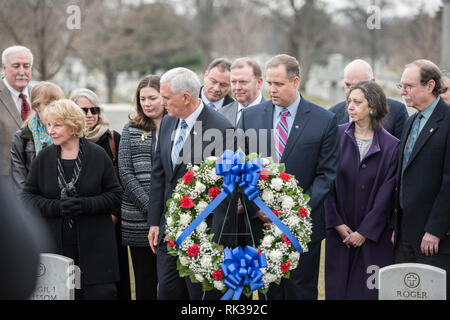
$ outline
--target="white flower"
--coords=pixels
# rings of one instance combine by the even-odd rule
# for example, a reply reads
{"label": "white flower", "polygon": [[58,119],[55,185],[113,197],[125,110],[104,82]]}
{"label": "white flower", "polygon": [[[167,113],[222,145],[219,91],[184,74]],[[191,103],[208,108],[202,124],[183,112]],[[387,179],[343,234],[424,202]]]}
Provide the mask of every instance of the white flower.
{"label": "white flower", "polygon": [[278,237],[282,235],[283,233],[279,228],[274,225],[273,229],[274,227],[274,230],[275,236]]}
{"label": "white flower", "polygon": [[176,192],[173,196],[173,199],[178,200],[180,200],[182,198],[181,194],[177,193]]}
{"label": "white flower", "polygon": [[206,222],[203,221],[203,222],[199,224],[199,225],[196,229],[197,232],[200,233],[204,233],[206,230],[208,226],[207,226]]}
{"label": "white flower", "polygon": [[289,216],[287,220],[288,220],[287,222],[289,226],[295,227],[302,222],[301,221],[301,220],[298,215],[291,215],[293,216]]}
{"label": "white flower", "polygon": [[271,188],[277,191],[280,191],[283,185],[283,180],[279,178],[275,178],[271,180]]}
{"label": "white flower", "polygon": [[197,281],[202,282],[203,282],[204,278],[203,276],[199,274],[195,274],[195,277]]}
{"label": "white flower", "polygon": [[289,261],[293,262],[294,263],[298,261],[300,257],[300,255],[298,251],[297,251],[290,253],[289,257]]}
{"label": "white flower", "polygon": [[271,273],[267,273],[265,274],[264,274],[263,278],[263,282],[266,284],[268,284],[277,280],[277,276]]}
{"label": "white flower", "polygon": [[274,237],[269,235],[268,235],[264,237],[262,242],[262,246],[265,247],[271,247],[272,245],[273,240],[274,242]]}
{"label": "white flower", "polygon": [[263,166],[266,166],[270,164],[270,160],[267,158],[262,158]]}
{"label": "white flower", "polygon": [[212,266],[211,257],[208,255],[204,255],[200,260],[200,262],[202,266],[202,267],[207,268],[213,267]]}
{"label": "white flower", "polygon": [[200,194],[204,192],[206,190],[206,186],[200,182],[198,180],[195,185],[195,192]]}
{"label": "white flower", "polygon": [[173,219],[170,215],[168,218],[167,216],[166,223],[168,227],[169,225],[169,227],[173,225]]}
{"label": "white flower", "polygon": [[269,252],[268,255],[270,258],[272,260],[277,263],[281,262],[281,260],[283,257],[283,252],[282,254],[281,250],[273,250]]}
{"label": "white flower", "polygon": [[189,224],[192,220],[192,218],[190,214],[186,213],[182,213],[181,215],[180,213],[180,224],[183,226],[188,226]]}
{"label": "white flower", "polygon": [[290,210],[295,204],[293,198],[289,196],[284,196],[282,203],[282,208],[288,210]]}
{"label": "white flower", "polygon": [[221,281],[214,281],[214,286],[217,290],[222,291],[225,287],[224,283]]}
{"label": "white flower", "polygon": [[187,266],[189,263],[189,259],[187,257],[179,255],[181,256],[179,256],[180,262],[183,266]]}
{"label": "white flower", "polygon": [[264,190],[262,194],[262,199],[266,204],[270,205],[274,200],[274,195],[272,191],[268,190]]}
{"label": "white flower", "polygon": [[195,208],[197,212],[197,213],[201,213],[208,205],[208,203],[204,201],[200,201],[196,206]]}
{"label": "white flower", "polygon": [[213,156],[211,156],[207,158],[206,161],[212,163],[214,163],[217,159],[217,157]]}
{"label": "white flower", "polygon": [[196,165],[195,164],[192,168],[193,173],[194,172],[197,172],[199,169],[200,168]]}

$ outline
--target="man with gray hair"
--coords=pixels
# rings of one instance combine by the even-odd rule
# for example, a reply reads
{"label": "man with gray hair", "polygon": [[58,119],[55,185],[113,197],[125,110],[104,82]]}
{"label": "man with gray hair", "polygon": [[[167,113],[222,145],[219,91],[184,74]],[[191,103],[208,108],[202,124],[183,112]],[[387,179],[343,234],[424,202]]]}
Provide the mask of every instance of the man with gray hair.
{"label": "man with gray hair", "polygon": [[[187,171],[187,164],[190,163],[198,165],[209,156],[220,156],[224,149],[227,128],[233,130],[233,125],[222,115],[210,108],[206,107],[199,98],[200,82],[196,74],[185,68],[176,68],[170,70],[161,77],[160,84],[161,104],[165,107],[168,113],[162,120],[158,137],[158,142],[154,157],[151,180],[151,185],[147,223],[150,228],[148,237],[151,249],[157,254],[157,269],[159,288],[158,299],[165,300],[171,300],[202,299],[201,284],[192,284],[188,278],[180,278],[177,268],[177,258],[167,254],[167,240],[164,234],[166,221],[164,215],[167,210],[166,203],[170,198],[177,184],[178,179],[182,178]],[[224,220],[226,200],[222,206],[214,211],[214,215],[210,215],[206,221],[215,235],[213,239],[216,243]],[[204,139],[207,129],[216,132],[214,141]]]}
{"label": "man with gray hair", "polygon": [[2,54],[2,63],[3,75],[0,84],[0,108],[2,116],[0,118],[0,142],[1,146],[0,153],[0,178],[5,179],[9,176],[11,164],[10,153],[12,137],[15,132],[20,129],[24,120],[26,120],[31,110],[30,92],[29,83],[31,79],[33,60],[33,56],[31,52],[28,48],[21,46],[13,46],[4,50]]}
{"label": "man with gray hair", "polygon": [[446,103],[450,105],[450,70],[448,70],[444,69],[443,71],[442,69],[442,79],[445,91],[446,92],[441,93],[441,97]]}
{"label": "man with gray hair", "polygon": [[[349,90],[352,85],[362,81],[375,81],[375,80],[372,68],[369,63],[361,59],[356,59],[348,64],[344,69],[344,89],[346,97]],[[404,124],[408,116],[408,115],[405,105],[398,101],[388,98],[387,100],[389,107],[389,112],[383,125],[384,128],[392,135],[400,139]],[[329,108],[329,111],[335,113],[337,117],[338,125],[351,121],[349,119],[346,101],[343,101]]]}

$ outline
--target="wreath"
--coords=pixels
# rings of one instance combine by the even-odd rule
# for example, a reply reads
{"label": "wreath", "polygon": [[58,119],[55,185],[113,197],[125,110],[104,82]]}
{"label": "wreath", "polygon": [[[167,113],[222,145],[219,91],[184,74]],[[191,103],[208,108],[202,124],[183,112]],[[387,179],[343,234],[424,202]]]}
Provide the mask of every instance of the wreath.
{"label": "wreath", "polygon": [[[245,156],[242,152],[235,153],[226,149],[221,158],[209,157],[198,166],[189,164],[185,175],[179,180],[171,198],[167,203],[165,238],[169,254],[178,256],[177,268],[181,277],[189,276],[192,282],[201,282],[204,291],[216,289],[226,293],[222,299],[239,299],[242,292],[248,297],[255,289],[265,294],[269,288],[269,284],[274,282],[279,285],[282,278],[289,278],[290,271],[297,267],[301,252],[305,252],[312,232],[312,221],[310,217],[309,196],[304,194],[295,177],[285,172],[284,164],[273,163],[272,158],[259,158],[257,154]],[[235,187],[241,188],[250,200],[254,201],[260,208],[264,207],[266,215],[274,222],[264,230],[264,236],[258,248],[247,247],[221,250],[218,244],[211,241],[214,235],[206,233],[209,229],[204,220],[215,207],[233,191]]]}

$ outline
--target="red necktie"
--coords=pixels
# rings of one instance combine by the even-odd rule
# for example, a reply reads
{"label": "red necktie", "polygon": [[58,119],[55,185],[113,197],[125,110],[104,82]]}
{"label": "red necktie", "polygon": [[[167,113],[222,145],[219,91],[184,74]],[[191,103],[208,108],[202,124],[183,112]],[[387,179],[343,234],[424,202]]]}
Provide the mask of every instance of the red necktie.
{"label": "red necktie", "polygon": [[21,93],[19,96],[22,100],[21,113],[21,117],[24,122],[27,118],[30,111],[30,107],[27,100],[25,95]]}

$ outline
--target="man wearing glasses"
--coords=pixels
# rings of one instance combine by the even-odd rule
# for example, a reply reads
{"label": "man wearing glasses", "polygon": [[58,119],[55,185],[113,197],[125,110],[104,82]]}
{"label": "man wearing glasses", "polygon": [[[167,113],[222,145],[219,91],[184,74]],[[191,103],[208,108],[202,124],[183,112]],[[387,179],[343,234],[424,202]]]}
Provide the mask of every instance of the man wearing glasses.
{"label": "man wearing glasses", "polygon": [[395,263],[423,263],[444,269],[447,273],[447,299],[449,299],[450,245],[450,106],[444,102],[440,95],[444,90],[441,73],[438,67],[430,61],[421,59],[415,61],[406,66],[401,79],[401,94],[407,106],[419,111],[410,117],[406,122],[401,139],[399,154],[396,195],[396,207],[393,218],[395,230],[392,238],[395,249]]}

